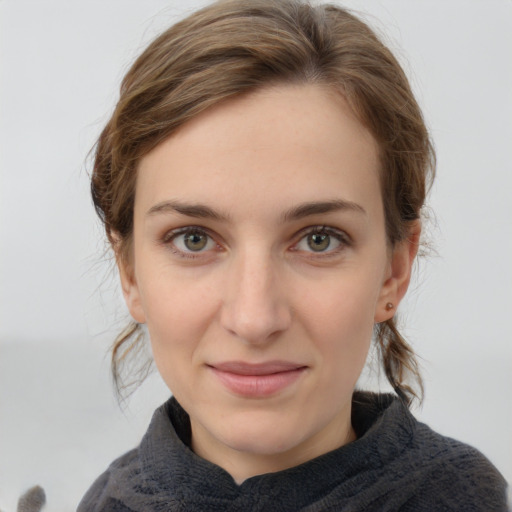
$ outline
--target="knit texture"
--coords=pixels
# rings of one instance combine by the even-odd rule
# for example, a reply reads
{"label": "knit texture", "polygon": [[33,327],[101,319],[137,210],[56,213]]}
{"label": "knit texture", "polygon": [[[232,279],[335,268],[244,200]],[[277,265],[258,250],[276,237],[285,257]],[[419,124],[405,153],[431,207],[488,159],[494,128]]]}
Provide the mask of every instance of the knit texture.
{"label": "knit texture", "polygon": [[238,485],[226,471],[194,454],[189,448],[191,434],[189,417],[173,397],[157,410],[139,447],[118,458],[96,481],[80,503],[77,512],[239,511],[322,512],[336,511],[355,512],[426,512],[459,511],[506,512],[506,482],[494,466],[477,450],[452,439],[440,435],[416,420],[400,400],[391,395],[356,392],[353,400],[352,421],[358,440],[293,468],[250,478]]}

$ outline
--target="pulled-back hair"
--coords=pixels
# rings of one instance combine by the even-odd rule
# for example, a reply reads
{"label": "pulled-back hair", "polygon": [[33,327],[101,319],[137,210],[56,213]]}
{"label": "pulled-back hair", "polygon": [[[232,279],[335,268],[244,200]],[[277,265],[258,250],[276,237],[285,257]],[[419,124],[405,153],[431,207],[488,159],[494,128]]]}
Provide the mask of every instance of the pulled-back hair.
{"label": "pulled-back hair", "polygon": [[[434,173],[435,155],[422,115],[403,70],[390,51],[367,25],[345,9],[330,4],[314,6],[303,0],[221,0],[191,15],[170,28],[153,41],[134,63],[122,82],[119,101],[96,145],[91,187],[94,204],[118,258],[129,265],[133,232],[133,215],[137,170],[140,159],[185,123],[210,107],[233,97],[275,84],[320,84],[331,87],[343,94],[357,116],[375,138],[379,148],[381,186],[388,243],[391,247],[407,238],[412,222],[419,218]],[[398,331],[394,319],[375,325],[375,334],[386,376],[395,391],[406,403],[419,394],[408,378],[412,377],[421,391],[421,379],[413,351]],[[120,368],[130,353],[136,352],[142,337],[139,324],[131,324],[118,338],[113,346],[112,367],[116,386],[120,385]]]}

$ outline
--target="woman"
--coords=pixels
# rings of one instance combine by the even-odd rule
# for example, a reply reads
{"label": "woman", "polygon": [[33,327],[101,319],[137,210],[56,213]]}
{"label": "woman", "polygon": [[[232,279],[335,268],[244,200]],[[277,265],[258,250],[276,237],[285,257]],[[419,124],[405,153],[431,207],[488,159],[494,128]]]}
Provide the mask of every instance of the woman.
{"label": "woman", "polygon": [[[93,199],[116,255],[126,302],[135,323],[120,336],[113,349],[113,374],[141,339],[141,324],[146,326],[157,368],[174,397],[157,410],[140,446],[114,462],[83,498],[78,511],[183,510],[505,510],[505,482],[496,469],[476,450],[437,434],[415,420],[406,407],[421,394],[421,381],[413,353],[392,320],[409,284],[411,268],[420,243],[421,212],[434,170],[434,154],[420,111],[400,65],[366,25],[342,9],[330,6],[312,7],[300,1],[230,0],[213,4],[172,27],[149,46],[125,77],[116,109],[98,141],[92,184]],[[354,391],[373,337],[380,348],[383,369],[397,396]]]}

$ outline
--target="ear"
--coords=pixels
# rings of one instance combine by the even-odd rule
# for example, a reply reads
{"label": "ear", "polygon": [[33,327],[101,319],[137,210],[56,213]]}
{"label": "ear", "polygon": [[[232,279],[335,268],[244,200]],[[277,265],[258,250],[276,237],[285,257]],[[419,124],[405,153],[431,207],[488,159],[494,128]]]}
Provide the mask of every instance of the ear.
{"label": "ear", "polygon": [[377,323],[383,322],[391,318],[395,315],[397,307],[407,291],[410,282],[412,267],[413,263],[418,251],[421,232],[421,222],[417,219],[410,227],[408,238],[396,244],[392,249],[384,282],[382,286],[376,308],[374,321]]}
{"label": "ear", "polygon": [[119,271],[122,290],[125,301],[131,315],[137,323],[145,323],[146,321],[144,310],[142,306],[140,291],[137,282],[134,271],[133,266],[122,257],[118,255],[116,259],[117,266]]}

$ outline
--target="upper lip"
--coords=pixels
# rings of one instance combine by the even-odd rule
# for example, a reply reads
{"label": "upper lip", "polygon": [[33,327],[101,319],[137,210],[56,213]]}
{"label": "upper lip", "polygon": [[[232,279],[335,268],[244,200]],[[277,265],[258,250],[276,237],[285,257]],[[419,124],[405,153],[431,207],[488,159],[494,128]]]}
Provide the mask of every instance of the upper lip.
{"label": "upper lip", "polygon": [[242,361],[230,361],[217,363],[207,365],[220,371],[241,375],[252,375],[256,376],[261,375],[266,375],[283,372],[296,370],[301,368],[305,368],[306,365],[292,362],[275,360],[261,363],[250,363]]}

